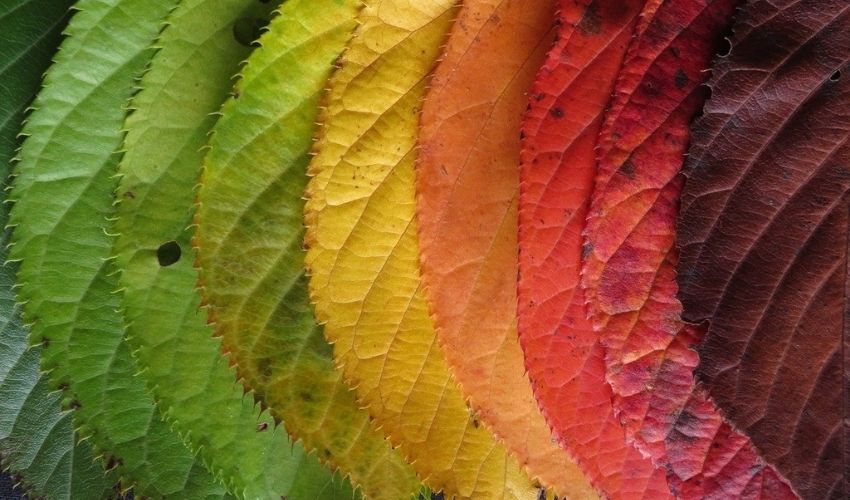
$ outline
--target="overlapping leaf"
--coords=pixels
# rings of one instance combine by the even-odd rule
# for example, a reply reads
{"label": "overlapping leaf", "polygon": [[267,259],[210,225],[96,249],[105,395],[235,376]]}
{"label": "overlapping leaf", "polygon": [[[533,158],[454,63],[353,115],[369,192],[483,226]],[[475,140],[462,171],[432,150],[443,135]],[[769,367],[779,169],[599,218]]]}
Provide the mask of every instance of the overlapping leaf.
{"label": "overlapping leaf", "polygon": [[[72,414],[60,411],[59,395],[50,391],[46,378],[39,371],[40,347],[28,348],[27,331],[22,325],[13,290],[16,266],[10,263],[0,267],[0,391],[0,455],[4,466],[22,478],[27,489],[34,495],[55,499],[86,498],[102,498],[112,486],[113,479],[104,475],[100,462],[95,462],[88,442],[75,445]],[[61,39],[61,32],[68,20],[71,1],[22,0],[8,3],[0,9],[0,133],[0,177],[7,178],[11,160],[18,145],[16,137],[24,118],[24,111],[41,87],[41,76],[47,68]],[[4,234],[0,242],[0,261],[5,261],[8,234]],[[8,206],[4,203],[0,208],[0,226],[6,226]]]}
{"label": "overlapping leaf", "polygon": [[527,377],[516,331],[517,204],[520,139],[517,132],[527,103],[526,92],[553,41],[555,15],[554,0],[533,3],[474,0],[464,3],[423,106],[419,142],[421,149],[417,166],[417,214],[423,283],[440,344],[454,375],[478,418],[499,438],[534,478],[564,497],[591,498],[596,494],[583,473],[554,439],[536,403]]}
{"label": "overlapping leaf", "polygon": [[679,173],[688,141],[688,123],[701,107],[706,93],[701,85],[712,53],[727,24],[735,4],[730,0],[669,0],[648,8],[646,27],[632,43],[600,139],[599,163],[586,232],[584,276],[583,282],[593,323],[606,345],[607,378],[613,389],[615,413],[624,424],[627,437],[667,472],[669,483],[675,495],[684,498],[728,497],[767,498],[794,498],[793,492],[775,469],[765,463],[747,439],[724,421],[711,400],[695,385],[692,371],[699,358],[689,347],[700,333],[681,324],[681,305],[676,299],[674,229],[681,178]]}
{"label": "overlapping leaf", "polygon": [[245,382],[308,450],[318,450],[320,458],[346,472],[368,497],[394,500],[411,497],[418,492],[420,484],[413,470],[372,425],[367,412],[361,409],[333,366],[332,352],[313,316],[303,264],[303,194],[320,99],[335,60],[351,37],[361,5],[360,0],[289,0],[250,59],[234,92],[239,96],[226,102],[210,142],[200,191],[195,242],[198,247],[204,296],[209,305],[216,329]]}
{"label": "overlapping leaf", "polygon": [[478,422],[474,414],[469,411],[441,353],[420,285],[415,219],[414,180],[415,140],[420,103],[427,79],[456,11],[453,0],[433,0],[412,4],[404,0],[382,0],[369,5],[361,12],[359,32],[340,60],[341,69],[333,76],[316,155],[308,171],[314,176],[307,187],[307,264],[311,274],[310,291],[316,303],[316,313],[334,347],[334,354],[346,378],[382,429],[430,487],[451,496],[534,498],[538,493],[513,459]]}
{"label": "overlapping leaf", "polygon": [[114,230],[119,236],[114,244],[128,325],[128,340],[150,387],[164,413],[213,471],[221,475],[231,491],[245,498],[289,497],[306,499],[352,497],[351,487],[323,467],[299,446],[292,444],[267,413],[262,413],[250,396],[246,398],[207,323],[206,311],[199,310],[200,296],[196,289],[197,275],[190,257],[191,220],[194,195],[204,153],[202,149],[215,122],[215,113],[229,94],[240,62],[248,55],[254,27],[268,21],[271,6],[250,0],[183,0],[172,14],[157,44],[160,48],[140,83],[142,89],[132,100],[133,111],[126,122],[125,155],[120,166],[119,207]]}
{"label": "overlapping leaf", "polygon": [[611,401],[612,392],[605,380],[604,349],[587,316],[584,296],[579,287],[584,229],[596,167],[595,146],[610,97],[644,1],[589,1],[562,0],[559,4],[559,40],[549,54],[530,93],[529,107],[522,126],[523,130],[519,216],[519,249],[518,316],[519,332],[529,374],[542,409],[558,438],[575,456],[596,486],[610,498],[663,498],[670,495],[664,473],[627,442],[623,429],[614,417]]}
{"label": "overlapping leaf", "polygon": [[67,30],[69,37],[63,42],[23,132],[29,136],[22,146],[11,198],[16,201],[9,220],[15,226],[12,259],[22,260],[19,272],[20,294],[26,318],[32,325],[31,340],[42,345],[42,367],[51,371],[51,383],[66,390],[66,403],[74,409],[83,433],[105,454],[108,466],[118,466],[123,478],[141,495],[184,498],[221,497],[223,491],[160,417],[137,372],[124,338],[115,281],[108,258],[112,240],[104,231],[111,213],[117,157],[125,106],[136,78],[151,55],[148,48],[173,3],[136,0],[81,0]]}
{"label": "overlapping leaf", "polygon": [[685,320],[709,324],[701,347],[698,376],[730,420],[750,437],[765,459],[777,466],[805,499],[848,498],[849,467],[846,332],[847,249],[850,176],[850,62],[850,5],[844,1],[772,2],[753,0],[739,13],[728,57],[717,60],[711,85],[714,90],[703,118],[695,125],[678,233],[682,256],[678,266]]}

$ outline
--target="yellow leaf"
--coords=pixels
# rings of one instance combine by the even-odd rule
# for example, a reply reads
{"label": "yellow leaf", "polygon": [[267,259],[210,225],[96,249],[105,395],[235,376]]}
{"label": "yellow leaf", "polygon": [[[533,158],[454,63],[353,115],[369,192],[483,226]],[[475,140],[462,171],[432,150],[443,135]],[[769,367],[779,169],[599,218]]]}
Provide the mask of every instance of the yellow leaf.
{"label": "yellow leaf", "polygon": [[316,155],[309,168],[312,178],[307,189],[307,265],[312,277],[310,287],[319,321],[325,324],[325,335],[334,345],[334,357],[363,405],[430,487],[456,497],[535,499],[539,492],[502,445],[471,414],[438,346],[420,284],[414,192],[415,139],[420,105],[427,79],[456,12],[454,0],[379,0],[362,10],[359,30],[340,62],[341,69],[333,76]]}

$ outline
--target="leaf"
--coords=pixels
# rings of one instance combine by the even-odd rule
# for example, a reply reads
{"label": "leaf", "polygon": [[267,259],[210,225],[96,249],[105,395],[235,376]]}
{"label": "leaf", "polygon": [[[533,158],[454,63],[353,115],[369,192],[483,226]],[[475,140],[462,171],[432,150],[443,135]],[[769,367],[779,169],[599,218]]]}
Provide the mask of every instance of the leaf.
{"label": "leaf", "polygon": [[244,498],[352,498],[351,486],[321,466],[315,456],[308,456],[301,446],[292,443],[266,412],[261,412],[250,395],[246,397],[227,358],[222,357],[220,341],[213,338],[205,311],[199,311],[200,295],[196,288],[198,277],[189,255],[192,231],[185,228],[191,223],[194,194],[204,155],[203,147],[217,117],[215,113],[230,93],[234,74],[251,50],[238,31],[242,25],[253,26],[267,22],[272,6],[251,0],[184,0],[168,18],[168,25],[156,44],[161,47],[140,83],[142,90],[132,99],[133,112],[126,121],[125,154],[118,171],[122,178],[118,191],[120,202],[114,230],[118,235],[114,252],[120,269],[128,329],[128,339],[150,388],[167,418],[215,473],[222,476],[231,491]]}
{"label": "leaf", "polygon": [[[40,348],[27,348],[26,331],[20,324],[11,291],[6,281],[2,289],[2,319],[4,323],[3,334],[0,340],[0,449],[5,467],[22,476],[26,487],[33,495],[54,499],[66,499],[81,498],[94,499],[107,497],[114,483],[113,478],[105,475],[100,461],[96,461],[87,442],[75,445],[72,413],[59,411],[59,394],[49,389],[46,378],[38,370]],[[3,279],[9,280],[9,273],[4,265]]]}
{"label": "leaf", "polygon": [[[85,498],[103,498],[110,490],[115,480],[104,475],[101,462],[95,462],[88,443],[75,444],[71,414],[60,410],[59,395],[50,391],[46,379],[39,371],[40,347],[28,348],[26,330],[22,325],[13,290],[16,266],[10,263],[0,266],[0,407],[0,453],[4,467],[22,477],[26,487],[32,495],[56,499]],[[40,88],[42,75],[48,66],[61,38],[61,31],[68,22],[70,1],[22,1],[5,5],[0,14],[0,81],[0,148],[0,177],[7,178],[10,162],[18,146],[17,136],[26,108]],[[1,237],[0,260],[5,261],[7,256],[8,231]],[[8,208],[4,203],[0,208],[0,225],[6,226]],[[5,190],[0,197],[5,198]]]}
{"label": "leaf", "polygon": [[597,487],[610,498],[663,498],[670,495],[665,475],[629,443],[613,413],[611,388],[605,381],[604,349],[588,318],[583,294],[579,288],[584,228],[596,169],[595,147],[607,105],[641,11],[644,1],[598,0],[588,1],[560,0],[558,42],[550,52],[530,92],[529,106],[522,125],[523,133],[520,176],[518,317],[519,335],[525,355],[525,363],[541,408],[559,439],[570,450]]}
{"label": "leaf", "polygon": [[318,450],[320,458],[346,473],[368,498],[395,500],[416,495],[421,486],[413,470],[371,424],[368,413],[360,407],[333,365],[332,352],[315,320],[308,295],[303,259],[303,195],[320,99],[335,61],[352,35],[362,3],[358,0],[289,0],[252,55],[235,90],[236,96],[225,104],[210,141],[198,201],[196,242],[204,295],[225,348],[232,357],[244,382],[309,451]]}
{"label": "leaf", "polygon": [[112,239],[103,231],[112,212],[112,193],[115,187],[116,148],[120,145],[124,108],[134,81],[152,54],[147,49],[173,3],[135,0],[80,0],[54,64],[45,76],[45,87],[36,100],[23,132],[28,136],[22,147],[10,198],[16,201],[9,220],[15,226],[11,259],[22,260],[18,276],[26,321],[32,322],[31,341],[42,345],[42,368],[50,372],[51,385],[65,389],[66,404],[74,409],[75,423],[99,453],[104,453],[108,467],[118,467],[125,486],[135,485],[135,494],[154,497],[197,498],[222,496],[223,491],[162,420],[143,386],[123,338],[118,296],[112,293],[118,285],[108,258]]}
{"label": "leaf", "polygon": [[796,497],[781,476],[759,456],[748,439],[724,421],[714,404],[695,383],[692,371],[699,358],[689,347],[700,334],[692,328],[682,328],[680,303],[676,300],[674,227],[681,182],[679,173],[688,141],[688,124],[704,103],[705,93],[703,85],[709,60],[733,10],[733,0],[681,0],[648,7],[646,28],[631,45],[600,138],[599,163],[586,232],[583,284],[593,323],[606,346],[607,379],[613,389],[615,413],[624,425],[627,438],[668,472],[668,481],[675,495],[682,498],[733,497],[778,499]]}
{"label": "leaf", "polygon": [[450,367],[476,415],[526,468],[530,476],[565,497],[592,498],[597,495],[588,480],[552,436],[531,391],[516,333],[517,204],[520,139],[517,132],[527,103],[526,92],[554,39],[554,1],[535,2],[465,1],[423,106],[420,132],[416,184],[422,280],[439,342]]}
{"label": "leaf", "polygon": [[537,493],[518,465],[470,413],[441,353],[420,286],[416,234],[414,187],[415,138],[420,105],[429,73],[456,12],[452,0],[418,2],[415,9],[405,0],[382,0],[369,5],[360,13],[360,29],[340,61],[341,68],[332,78],[315,157],[307,170],[313,177],[307,187],[306,217],[310,289],[319,321],[325,324],[325,335],[334,346],[334,355],[345,377],[382,430],[432,489],[450,496],[493,498],[535,498]]}
{"label": "leaf", "polygon": [[699,378],[727,417],[751,439],[766,460],[778,467],[804,499],[848,498],[847,400],[847,370],[845,321],[847,276],[848,192],[850,185],[850,82],[846,76],[850,59],[850,10],[844,1],[772,2],[753,0],[740,12],[731,43],[731,54],[716,61],[711,85],[713,92],[704,116],[695,125],[678,229],[680,249],[679,278],[685,320],[709,324],[700,351]]}

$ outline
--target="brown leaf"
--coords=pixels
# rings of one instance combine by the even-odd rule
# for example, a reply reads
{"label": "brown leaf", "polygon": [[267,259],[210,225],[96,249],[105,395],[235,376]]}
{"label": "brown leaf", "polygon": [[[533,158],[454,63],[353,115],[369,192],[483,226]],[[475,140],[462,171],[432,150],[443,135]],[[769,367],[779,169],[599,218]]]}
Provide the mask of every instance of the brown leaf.
{"label": "brown leaf", "polygon": [[731,55],[716,62],[713,93],[703,118],[695,124],[678,231],[681,256],[679,275],[685,320],[709,325],[700,352],[699,377],[736,427],[748,434],[765,459],[779,467],[803,498],[848,498],[847,407],[846,308],[848,217],[848,189],[850,185],[850,67],[850,4],[845,0],[753,0],[741,11],[733,38]]}

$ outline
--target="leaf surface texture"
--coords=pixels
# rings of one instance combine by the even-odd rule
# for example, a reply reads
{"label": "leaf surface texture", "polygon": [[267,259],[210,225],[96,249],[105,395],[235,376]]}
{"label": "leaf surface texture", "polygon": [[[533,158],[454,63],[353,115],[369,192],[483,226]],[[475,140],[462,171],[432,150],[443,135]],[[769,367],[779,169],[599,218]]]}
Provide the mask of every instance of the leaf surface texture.
{"label": "leaf surface texture", "polygon": [[499,438],[533,477],[562,497],[592,498],[596,494],[586,477],[554,439],[538,407],[525,372],[524,362],[516,331],[517,204],[520,139],[517,132],[527,103],[526,93],[554,40],[555,2],[550,0],[529,3],[517,1],[475,0],[464,2],[422,108],[416,186],[422,278],[441,348],[477,418]]}
{"label": "leaf surface texture", "polygon": [[311,276],[310,291],[328,340],[334,345],[334,356],[350,385],[393,444],[397,446],[430,488],[450,496],[493,498],[536,498],[537,492],[519,466],[471,414],[439,348],[420,283],[415,215],[414,180],[415,142],[420,104],[429,75],[457,11],[452,0],[432,0],[413,3],[405,0],[381,0],[367,5],[359,16],[361,26],[340,61],[341,68],[332,78],[316,152],[308,172],[313,176],[307,188],[307,265]]}
{"label": "leaf surface texture", "polygon": [[271,498],[284,496],[297,499],[352,497],[350,486],[321,466],[316,457],[290,442],[285,432],[245,394],[207,323],[206,310],[199,310],[198,275],[191,262],[190,226],[195,193],[208,135],[216,120],[216,112],[232,90],[232,78],[250,52],[250,28],[245,35],[238,30],[267,23],[273,4],[265,5],[252,0],[184,0],[169,17],[168,26],[157,41],[159,48],[140,84],[142,90],[133,98],[124,145],[126,151],[118,171],[122,180],[117,192],[120,203],[113,231],[118,235],[115,245],[116,262],[122,271],[120,280],[128,329],[128,340],[149,387],[169,420],[211,469],[223,478],[230,490],[244,498]]}
{"label": "leaf surface texture", "polygon": [[611,387],[605,381],[604,349],[588,317],[584,296],[580,288],[583,236],[596,168],[596,143],[611,95],[645,1],[584,1],[562,0],[559,4],[559,36],[531,88],[528,110],[524,118],[520,178],[518,315],[519,333],[529,374],[542,409],[559,440],[572,452],[595,485],[610,498],[663,498],[670,495],[664,473],[629,443],[613,412]]}
{"label": "leaf surface texture", "polygon": [[843,1],[766,2],[750,1],[737,17],[730,56],[717,60],[711,84],[713,92],[704,115],[694,126],[678,230],[680,248],[679,277],[685,320],[708,325],[700,351],[699,379],[730,420],[750,437],[765,459],[777,466],[805,499],[847,498],[850,473],[848,430],[847,285],[848,196],[850,184],[850,5]]}
{"label": "leaf surface texture", "polygon": [[[40,373],[40,347],[29,348],[27,331],[23,326],[13,289],[17,266],[11,262],[0,267],[0,455],[4,468],[20,476],[29,494],[54,499],[88,498],[103,498],[113,485],[114,479],[105,475],[100,461],[95,462],[89,443],[75,444],[72,413],[60,411],[60,395],[50,390],[47,377]],[[61,34],[70,16],[70,1],[23,0],[6,4],[0,11],[0,127],[0,177],[7,178],[11,161],[19,144],[17,137],[26,109],[41,87],[41,79],[61,39]],[[8,231],[1,238],[0,260],[5,261],[7,257]],[[0,206],[0,225],[5,226],[8,218],[8,204]]]}
{"label": "leaf surface texture", "polygon": [[714,404],[694,382],[693,371],[699,357],[690,347],[700,335],[696,329],[683,327],[680,304],[676,298],[675,259],[675,221],[682,181],[680,173],[689,137],[689,123],[703,104],[707,91],[702,85],[712,55],[735,7],[732,0],[668,0],[645,8],[645,24],[631,45],[599,140],[598,167],[586,231],[583,285],[594,325],[606,346],[607,379],[613,388],[615,413],[624,425],[627,437],[666,471],[672,492],[680,498],[795,498],[793,491],[773,467],[765,463],[747,438],[723,420]]}
{"label": "leaf surface texture", "polygon": [[205,302],[209,303],[216,330],[245,382],[304,446],[346,474],[368,497],[394,500],[413,497],[421,486],[413,470],[376,429],[334,367],[331,348],[315,320],[304,274],[303,229],[303,196],[321,96],[335,62],[354,31],[356,17],[362,5],[359,0],[288,1],[244,69],[234,92],[239,97],[228,100],[216,125],[205,160],[199,199],[196,236]]}
{"label": "leaf surface texture", "polygon": [[194,498],[220,497],[224,492],[161,418],[137,373],[124,338],[119,297],[113,293],[118,283],[109,257],[112,238],[104,231],[113,212],[112,202],[122,123],[135,80],[153,53],[149,49],[173,3],[135,0],[82,0],[74,6],[79,10],[71,20],[64,39],[23,131],[28,136],[21,149],[11,196],[15,202],[9,221],[15,228],[11,259],[21,260],[19,298],[24,304],[25,319],[32,324],[31,341],[42,345],[42,368],[50,371],[51,385],[65,389],[66,404],[75,410],[76,425],[104,457],[109,467],[118,467],[124,482],[134,485],[136,494],[157,497]]}

